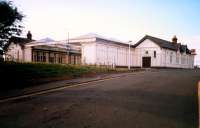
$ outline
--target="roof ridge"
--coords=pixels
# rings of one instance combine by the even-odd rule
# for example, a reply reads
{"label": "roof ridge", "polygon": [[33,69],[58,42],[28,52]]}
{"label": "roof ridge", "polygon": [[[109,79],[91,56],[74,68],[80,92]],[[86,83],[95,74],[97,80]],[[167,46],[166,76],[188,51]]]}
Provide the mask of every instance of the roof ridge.
{"label": "roof ridge", "polygon": [[145,35],[148,37],[157,39],[167,42],[172,43],[172,42],[167,40],[156,37],[149,35]]}

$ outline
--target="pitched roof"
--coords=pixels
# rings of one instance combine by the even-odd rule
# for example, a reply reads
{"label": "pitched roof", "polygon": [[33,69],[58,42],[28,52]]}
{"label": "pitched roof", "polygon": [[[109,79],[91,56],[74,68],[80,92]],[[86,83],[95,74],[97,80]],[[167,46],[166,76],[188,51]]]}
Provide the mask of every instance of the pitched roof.
{"label": "pitched roof", "polygon": [[147,35],[145,36],[139,41],[134,45],[133,46],[134,48],[141,44],[144,40],[148,39],[152,41],[158,45],[162,48],[168,49],[172,50],[177,51],[179,50],[181,53],[186,52],[187,54],[191,54],[191,52],[188,48],[187,45],[183,45],[180,43],[176,43],[176,44],[169,41],[158,38],[151,36]]}
{"label": "pitched roof", "polygon": [[18,37],[14,37],[14,36],[10,38],[8,43],[4,46],[4,49],[7,50],[7,49],[12,42],[15,44],[19,44],[22,48],[26,43],[32,42],[30,41],[34,41],[35,40],[30,40],[26,38]]}
{"label": "pitched roof", "polygon": [[112,43],[126,46],[128,46],[130,45],[122,41],[116,39],[110,38],[105,37],[94,33],[89,33],[85,35],[84,35],[74,38],[70,39],[73,40],[81,39],[79,40],[83,39],[87,39],[94,38],[98,41],[103,41]]}
{"label": "pitched roof", "polygon": [[148,39],[152,41],[158,45],[162,48],[164,48],[172,50],[178,50],[180,44],[179,43],[175,44],[172,43],[172,42],[158,38],[147,35],[146,36],[142,38],[139,42],[138,42],[132,47],[136,47],[141,44],[144,40]]}
{"label": "pitched roof", "polygon": [[56,41],[54,39],[47,37],[39,40],[37,41],[41,42],[45,42],[44,43]]}

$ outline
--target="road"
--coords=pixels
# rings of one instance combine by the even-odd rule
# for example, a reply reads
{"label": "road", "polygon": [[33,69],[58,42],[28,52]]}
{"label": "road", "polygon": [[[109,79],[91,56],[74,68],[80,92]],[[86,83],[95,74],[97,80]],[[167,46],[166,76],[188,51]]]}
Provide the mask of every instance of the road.
{"label": "road", "polygon": [[69,88],[51,93],[16,100],[7,102],[1,103],[0,108],[0,127],[3,128],[113,128],[188,128],[193,128],[198,126],[197,101],[197,84],[200,79],[200,70],[169,70],[159,70],[143,72],[138,73],[126,76],[120,78],[103,81],[90,83],[85,85]]}

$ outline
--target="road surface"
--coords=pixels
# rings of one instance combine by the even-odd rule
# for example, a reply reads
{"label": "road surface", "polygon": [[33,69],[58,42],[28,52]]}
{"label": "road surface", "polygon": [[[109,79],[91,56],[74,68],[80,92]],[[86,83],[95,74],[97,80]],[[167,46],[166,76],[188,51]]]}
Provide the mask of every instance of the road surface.
{"label": "road surface", "polygon": [[119,78],[103,81],[90,83],[86,85],[69,88],[51,93],[16,100],[2,103],[0,105],[0,127],[3,128],[113,128],[188,128],[194,128],[198,126],[197,95],[197,84],[200,79],[200,71],[194,70],[171,70],[157,70],[137,73]]}

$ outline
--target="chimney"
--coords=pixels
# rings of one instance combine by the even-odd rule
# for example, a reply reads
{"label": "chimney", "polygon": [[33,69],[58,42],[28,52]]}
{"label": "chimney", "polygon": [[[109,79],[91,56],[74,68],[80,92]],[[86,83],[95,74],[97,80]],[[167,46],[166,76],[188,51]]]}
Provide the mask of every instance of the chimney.
{"label": "chimney", "polygon": [[177,44],[177,40],[178,40],[175,34],[174,37],[172,39],[172,43]]}
{"label": "chimney", "polygon": [[32,35],[30,31],[28,31],[27,35],[27,39],[30,40],[32,40]]}
{"label": "chimney", "polygon": [[196,49],[192,49],[190,50],[191,54],[192,55],[196,55]]}

